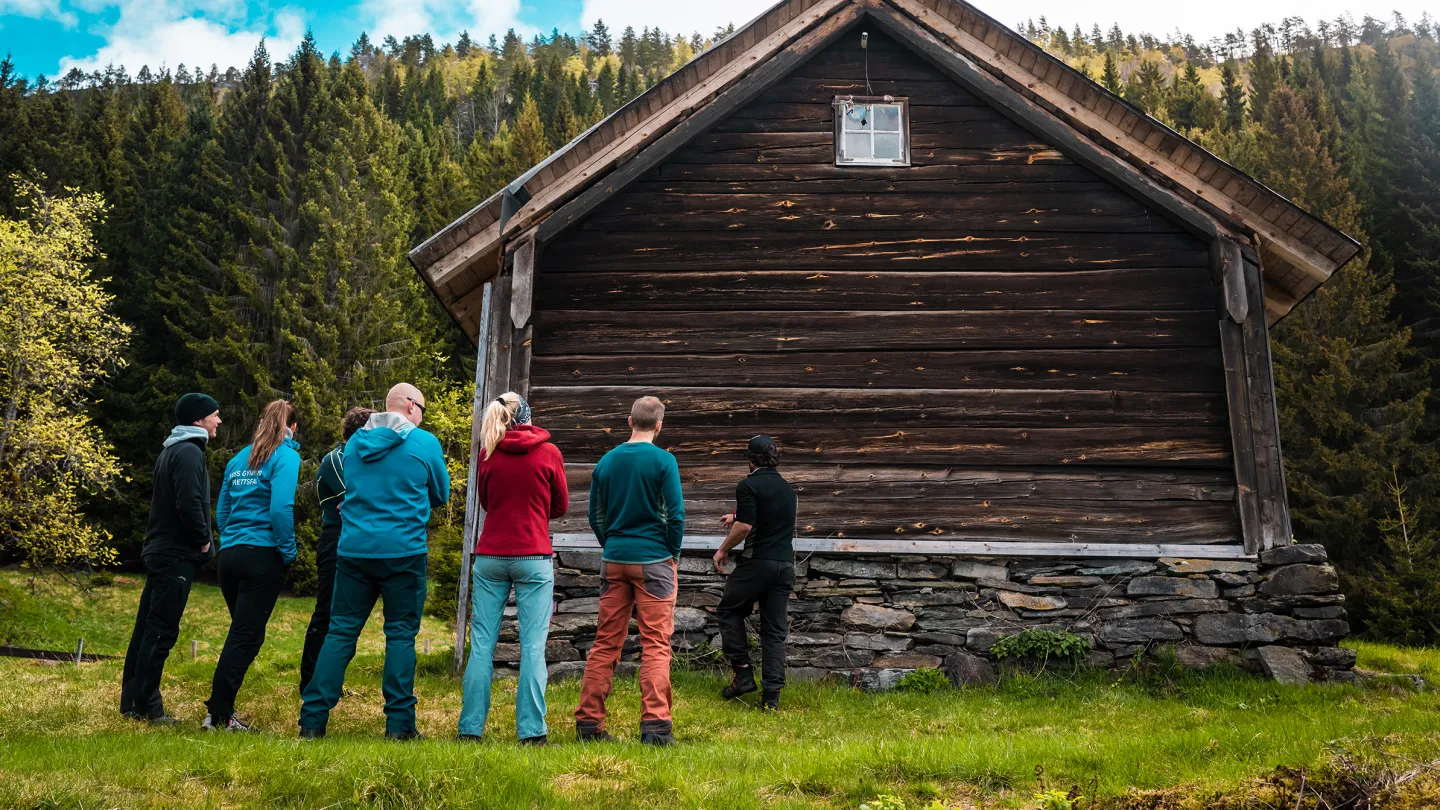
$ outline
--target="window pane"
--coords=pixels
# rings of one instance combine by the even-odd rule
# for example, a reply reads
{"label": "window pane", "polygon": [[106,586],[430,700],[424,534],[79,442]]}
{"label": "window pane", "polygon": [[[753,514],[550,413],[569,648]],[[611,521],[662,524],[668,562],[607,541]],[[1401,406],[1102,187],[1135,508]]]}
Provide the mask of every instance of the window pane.
{"label": "window pane", "polygon": [[874,138],[874,157],[878,159],[893,160],[897,161],[901,158],[900,137],[899,133],[888,134],[884,133],[875,133]]}
{"label": "window pane", "polygon": [[894,132],[900,132],[900,107],[896,105],[878,105],[873,108],[874,116],[874,127],[875,131]]}
{"label": "window pane", "polygon": [[844,127],[845,131],[869,131],[874,126],[871,117],[871,107],[867,105],[857,105],[846,113]]}
{"label": "window pane", "polygon": [[871,155],[871,135],[867,133],[845,133],[843,147],[843,157],[853,160],[858,159],[868,159]]}

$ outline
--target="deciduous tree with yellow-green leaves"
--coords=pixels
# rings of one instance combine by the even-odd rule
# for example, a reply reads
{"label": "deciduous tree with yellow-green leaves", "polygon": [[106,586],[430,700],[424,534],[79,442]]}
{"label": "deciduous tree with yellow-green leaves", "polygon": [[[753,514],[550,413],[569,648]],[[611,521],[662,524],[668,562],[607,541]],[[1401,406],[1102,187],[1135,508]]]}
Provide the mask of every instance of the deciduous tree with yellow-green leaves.
{"label": "deciduous tree with yellow-green leaves", "polygon": [[106,562],[113,558],[108,532],[90,522],[80,510],[83,495],[103,488],[119,474],[119,465],[105,436],[88,414],[94,387],[120,365],[130,329],[110,312],[113,300],[92,273],[91,262],[100,258],[92,232],[105,213],[101,195],[73,192],[51,197],[33,183],[15,180],[18,218],[0,217],[0,547],[34,567]]}

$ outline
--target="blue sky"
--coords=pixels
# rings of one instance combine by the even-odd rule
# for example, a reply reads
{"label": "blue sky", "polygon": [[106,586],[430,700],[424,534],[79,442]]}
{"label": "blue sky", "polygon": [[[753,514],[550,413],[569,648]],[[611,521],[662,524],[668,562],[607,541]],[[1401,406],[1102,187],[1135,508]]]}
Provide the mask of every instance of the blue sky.
{"label": "blue sky", "polygon": [[[600,17],[616,32],[626,25],[658,25],[670,32],[710,32],[729,21],[740,25],[770,5],[771,0],[412,0],[0,0],[0,53],[10,52],[22,74],[56,76],[73,66],[88,70],[123,63],[133,74],[142,64],[196,67],[242,65],[261,36],[269,37],[272,54],[282,55],[295,47],[307,29],[313,30],[323,51],[345,50],[363,31],[374,37],[429,32],[445,43],[466,29],[479,40],[513,27],[528,35],[557,28],[576,33]],[[974,0],[977,6],[1007,23],[1041,15],[1068,25],[1119,22],[1127,29],[1165,33],[1178,27],[1203,38],[1291,15],[1332,18],[1342,13],[1388,15],[1393,8],[1416,20],[1430,3],[1413,0],[1211,0],[1205,3],[1158,3],[1151,0]]]}

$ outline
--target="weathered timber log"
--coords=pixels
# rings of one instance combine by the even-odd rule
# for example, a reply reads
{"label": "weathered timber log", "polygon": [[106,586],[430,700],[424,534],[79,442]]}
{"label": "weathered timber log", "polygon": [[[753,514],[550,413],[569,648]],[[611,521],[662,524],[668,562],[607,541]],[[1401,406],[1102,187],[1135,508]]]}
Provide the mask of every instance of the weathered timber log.
{"label": "weathered timber log", "polygon": [[[780,182],[803,183],[827,181],[827,188],[860,191],[870,190],[873,184],[922,183],[950,182],[959,184],[1007,182],[1016,183],[1067,182],[1094,183],[1098,179],[1090,170],[1074,164],[1053,162],[1027,163],[1002,162],[895,167],[866,167],[861,173],[852,167],[839,167],[830,162],[815,164],[731,164],[685,163],[671,160],[647,175],[632,188],[642,190],[646,183],[673,182]],[[755,188],[756,192],[804,190],[810,185],[793,188]]]}
{"label": "weathered timber log", "polygon": [[1039,194],[1026,189],[977,189],[965,194],[944,193],[812,194],[663,193],[629,192],[601,209],[581,226],[587,230],[618,231],[677,230],[684,231],[767,230],[777,231],[896,230],[1067,232],[1098,233],[1179,233],[1178,227],[1114,190],[1072,190],[1062,194]]}
{"label": "weathered timber log", "polygon": [[[863,464],[826,464],[785,458],[782,473],[802,497],[822,496],[905,503],[929,500],[1138,501],[1234,501],[1233,477],[1225,470],[1129,468],[980,468],[925,465],[886,466]],[[680,468],[686,497],[714,500],[734,498],[736,483],[746,474],[747,468],[737,449],[731,462],[687,463]],[[565,468],[570,489],[579,495],[588,491],[594,464],[567,462]],[[895,509],[896,504],[878,508]]]}
{"label": "weathered timber log", "polygon": [[1154,267],[1191,267],[1209,269],[1208,247],[1186,234],[1098,234],[971,232],[950,234],[886,232],[732,234],[715,232],[702,238],[683,233],[601,233],[572,229],[546,250],[546,272],[633,271],[639,266],[650,272],[750,269],[882,269],[916,271],[929,269],[975,271],[998,270],[1046,271]]}
{"label": "weathered timber log", "polygon": [[[797,517],[797,537],[856,536],[1036,540],[1062,540],[1100,543],[1144,540],[1173,543],[1225,543],[1239,539],[1233,504],[1218,502],[1093,502],[1075,501],[1052,503],[1002,501],[938,502],[907,505],[903,511],[881,509],[879,503],[843,498],[802,498]],[[720,526],[719,517],[734,510],[734,500],[686,500],[687,531],[697,532]],[[551,523],[551,531],[558,533],[588,531],[586,520],[587,498],[575,497],[569,514]]]}
{"label": "weathered timber log", "polygon": [[[770,431],[790,459],[829,462],[884,462],[902,458],[910,464],[941,464],[958,459],[977,465],[1044,466],[1130,466],[1227,468],[1231,462],[1230,432],[1223,426],[1169,427],[1110,425],[1048,428],[1016,428],[994,427],[950,428],[888,426],[868,431],[829,427],[784,427]],[[748,428],[694,428],[668,425],[657,444],[681,459],[731,456],[752,434]],[[616,444],[616,438],[601,430],[568,428],[552,423],[549,429],[556,444],[574,461],[595,461]]]}
{"label": "weathered timber log", "polygon": [[702,379],[719,386],[772,387],[948,388],[959,389],[1087,389],[1143,391],[1219,392],[1224,390],[1219,353],[1177,349],[1157,350],[888,352],[843,352],[693,355],[583,356],[536,356],[532,362],[532,379],[551,386],[561,381],[583,385],[683,385]]}
{"label": "weathered timber log", "polygon": [[646,311],[800,311],[866,309],[874,311],[991,310],[1053,310],[1081,308],[1147,311],[1204,310],[1213,298],[1213,286],[1204,271],[1196,269],[1133,269],[1032,273],[1019,272],[773,271],[718,270],[690,273],[609,272],[569,274],[562,283],[541,286],[539,310],[602,309]]}
{"label": "weathered timber log", "polygon": [[887,426],[959,427],[988,425],[1049,427],[1093,424],[1226,425],[1226,399],[1219,393],[1166,392],[1162,393],[1103,390],[888,390],[833,388],[771,388],[739,390],[701,387],[583,387],[559,385],[534,388],[529,396],[537,422],[556,426],[599,430],[623,427],[634,400],[647,394],[659,397],[667,406],[667,424],[695,427],[739,427],[760,432],[781,426],[837,426],[860,428]]}
{"label": "weathered timber log", "polygon": [[978,97],[948,80],[908,80],[900,81],[881,79],[871,81],[869,91],[864,78],[821,78],[794,76],[780,81],[755,100],[761,103],[785,102],[830,104],[835,96],[852,95],[889,95],[923,101],[930,106],[976,106],[984,104]]}
{"label": "weathered timber log", "polygon": [[1156,313],[1125,311],[945,311],[927,312],[849,311],[811,312],[655,312],[638,315],[634,312],[597,310],[547,310],[537,315],[537,354],[696,354],[781,351],[786,352],[907,349],[1086,349],[1217,347],[1218,339],[1213,309]]}
{"label": "weathered timber log", "polygon": [[[713,132],[834,132],[834,106],[830,103],[810,103],[772,102],[751,104],[739,113],[727,119],[714,128]],[[945,131],[950,126],[975,122],[1000,122],[1014,128],[1012,123],[987,106],[934,106],[927,104],[925,99],[912,99],[909,107],[911,132],[936,133]]]}

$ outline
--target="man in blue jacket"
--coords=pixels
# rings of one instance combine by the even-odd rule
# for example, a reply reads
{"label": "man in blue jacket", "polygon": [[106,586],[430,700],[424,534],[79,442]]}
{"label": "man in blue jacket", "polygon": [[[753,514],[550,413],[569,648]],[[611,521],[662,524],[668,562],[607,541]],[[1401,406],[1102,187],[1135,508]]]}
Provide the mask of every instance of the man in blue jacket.
{"label": "man in blue jacket", "polygon": [[382,599],[386,648],[382,682],[388,739],[415,740],[415,644],[426,594],[427,560],[426,528],[431,508],[447,503],[451,486],[441,446],[433,435],[419,428],[425,409],[424,396],[411,384],[394,385],[386,397],[386,411],[375,414],[346,444],[343,465],[346,493],[341,509],[342,523],[330,626],[312,677],[304,692],[299,722],[301,738],[324,737],[330,711],[339,700],[346,670],[355,653],[357,639],[378,598]]}

